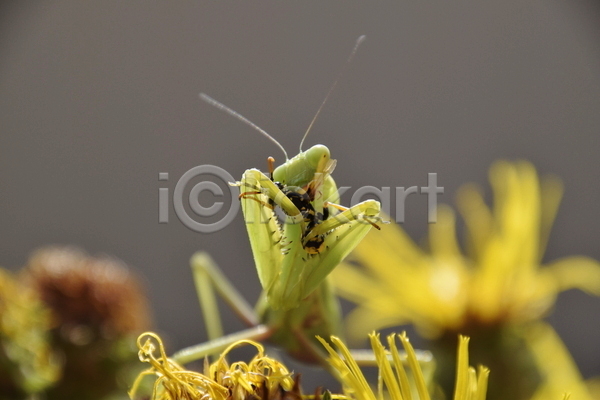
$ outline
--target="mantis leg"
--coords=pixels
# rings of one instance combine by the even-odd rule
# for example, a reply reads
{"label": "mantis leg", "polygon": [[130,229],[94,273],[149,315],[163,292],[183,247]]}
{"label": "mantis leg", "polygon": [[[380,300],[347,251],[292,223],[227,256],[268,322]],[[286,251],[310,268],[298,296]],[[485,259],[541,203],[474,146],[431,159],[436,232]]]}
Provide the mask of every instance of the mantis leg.
{"label": "mantis leg", "polygon": [[[370,220],[373,220],[377,222],[381,221],[381,217],[375,217],[367,215],[363,215],[363,219],[364,219],[377,229],[380,230],[380,227],[377,225],[372,221]],[[343,212],[349,210],[350,210],[350,208],[333,203],[329,202],[326,202],[326,206],[331,207],[338,210]]]}
{"label": "mantis leg", "polygon": [[[211,257],[205,252],[197,252],[192,257],[190,261],[201,308],[203,313],[209,339],[210,340],[223,336],[223,332],[214,291],[215,290],[241,319],[250,326],[255,326],[259,324],[258,318],[253,308],[244,298],[217,266]],[[216,328],[211,326],[216,324]]]}
{"label": "mantis leg", "polygon": [[305,240],[309,240],[315,237],[337,228],[345,224],[352,222],[365,222],[373,225],[376,222],[382,220],[379,218],[380,206],[378,202],[374,200],[367,200],[350,208],[334,205],[330,203],[325,204],[328,206],[333,206],[342,211],[315,226],[307,236]]}
{"label": "mantis leg", "polygon": [[180,364],[184,364],[201,359],[210,355],[218,354],[232,344],[240,340],[249,339],[258,341],[262,341],[270,336],[272,332],[270,328],[263,324],[261,324],[251,328],[227,335],[220,338],[186,348],[177,352],[170,358]]}
{"label": "mantis leg", "polygon": [[[191,259],[191,266],[209,340],[208,342],[186,348],[174,354],[172,358],[178,363],[186,363],[197,360],[210,355],[217,354],[231,344],[240,339],[253,339],[262,340],[270,335],[270,329],[264,325],[259,324],[258,318],[252,307],[241,295],[221,271],[206,252],[196,252]],[[236,333],[224,336],[216,298],[215,290],[244,322],[253,327]]]}
{"label": "mantis leg", "polygon": [[279,277],[279,268],[284,257],[282,253],[284,236],[279,221],[273,210],[275,204],[280,207],[286,215],[286,222],[297,225],[296,229],[301,229],[306,224],[300,211],[272,180],[258,170],[250,169],[244,173],[241,182],[234,184],[240,187],[240,193],[255,192],[259,190],[260,194],[249,196],[242,196],[241,202],[246,228],[248,232],[255,262],[260,282],[264,290],[268,291]]}
{"label": "mantis leg", "polygon": [[239,196],[240,199],[250,199],[256,201],[260,204],[266,207],[272,208],[274,207],[266,202],[260,200],[255,196],[263,193],[259,192],[244,192],[246,193],[241,193]]}

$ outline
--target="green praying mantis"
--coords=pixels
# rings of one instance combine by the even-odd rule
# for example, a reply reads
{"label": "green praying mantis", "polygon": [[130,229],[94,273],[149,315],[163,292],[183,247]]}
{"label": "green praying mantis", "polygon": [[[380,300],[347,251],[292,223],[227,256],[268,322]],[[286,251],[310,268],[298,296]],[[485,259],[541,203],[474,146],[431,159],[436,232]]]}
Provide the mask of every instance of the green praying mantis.
{"label": "green praying mantis", "polygon": [[[367,200],[348,208],[339,205],[340,200],[336,184],[331,175],[336,164],[325,145],[316,145],[302,152],[302,144],[337,82],[341,72],[325,98],[301,141],[299,154],[289,160],[285,150],[273,137],[241,115],[206,95],[200,94],[203,100],[250,125],[279,146],[285,155],[286,161],[275,169],[273,157],[268,159],[269,175],[255,169],[246,170],[240,181],[232,184],[240,187],[240,201],[256,267],[263,292],[254,310],[244,299],[206,253],[197,253],[190,259],[209,338],[208,342],[181,350],[173,355],[175,362],[186,363],[218,352],[239,339],[266,339],[299,360],[312,363],[323,363],[325,355],[315,336],[328,337],[341,334],[341,315],[338,302],[332,290],[328,277],[331,271],[349,254],[368,232],[380,222],[380,202],[373,200]],[[215,289],[250,328],[234,334],[224,335],[216,304]],[[359,38],[346,64],[350,62],[364,36]],[[283,211],[284,220],[279,220],[275,212],[278,207]]]}

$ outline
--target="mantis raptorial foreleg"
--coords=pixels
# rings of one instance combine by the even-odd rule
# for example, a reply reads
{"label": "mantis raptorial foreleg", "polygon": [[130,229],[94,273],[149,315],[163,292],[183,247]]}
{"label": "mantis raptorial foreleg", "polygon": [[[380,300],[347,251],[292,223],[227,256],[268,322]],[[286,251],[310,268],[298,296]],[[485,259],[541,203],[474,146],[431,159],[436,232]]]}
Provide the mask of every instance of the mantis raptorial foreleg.
{"label": "mantis raptorial foreleg", "polygon": [[366,200],[349,208],[340,206],[336,204],[326,202],[324,206],[330,206],[343,211],[315,226],[306,237],[307,241],[317,236],[322,235],[330,231],[338,228],[342,226],[353,222],[366,223],[370,224],[378,229],[381,229],[374,222],[381,222],[381,218],[378,216],[380,211],[380,203],[374,200]]}

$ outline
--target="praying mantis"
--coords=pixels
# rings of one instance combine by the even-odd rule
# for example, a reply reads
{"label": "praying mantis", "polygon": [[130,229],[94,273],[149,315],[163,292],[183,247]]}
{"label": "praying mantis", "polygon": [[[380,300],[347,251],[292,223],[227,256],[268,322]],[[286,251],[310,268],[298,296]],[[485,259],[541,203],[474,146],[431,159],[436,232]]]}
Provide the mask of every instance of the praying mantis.
{"label": "praying mantis", "polygon": [[[203,100],[248,124],[279,146],[285,155],[286,161],[275,169],[273,157],[268,158],[269,176],[255,168],[245,171],[240,181],[232,184],[240,187],[240,201],[256,267],[263,292],[254,310],[244,299],[206,253],[197,253],[190,259],[209,338],[208,342],[181,350],[173,355],[174,362],[185,363],[217,353],[235,341],[242,339],[267,339],[297,359],[308,363],[323,363],[326,355],[315,337],[340,336],[341,316],[338,303],[328,279],[329,274],[356,246],[368,232],[380,222],[380,202],[373,200],[367,200],[348,208],[339,205],[340,200],[336,184],[331,175],[336,164],[325,145],[316,145],[302,152],[302,144],[326,101],[337,83],[337,78],[308,128],[301,142],[299,154],[290,159],[285,150],[273,137],[238,113],[204,94],[199,95]],[[215,289],[250,328],[224,337],[216,304]],[[360,36],[346,64],[350,62],[364,36]],[[278,207],[283,211],[283,220],[279,220],[275,212]]]}

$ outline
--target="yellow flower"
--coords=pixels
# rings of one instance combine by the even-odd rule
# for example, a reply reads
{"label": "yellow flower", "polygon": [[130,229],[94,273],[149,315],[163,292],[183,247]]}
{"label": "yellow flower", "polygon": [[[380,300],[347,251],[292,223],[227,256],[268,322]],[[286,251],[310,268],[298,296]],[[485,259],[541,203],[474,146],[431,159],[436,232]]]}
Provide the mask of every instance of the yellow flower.
{"label": "yellow flower", "polygon": [[[414,350],[404,332],[398,336],[406,353],[406,361],[402,361],[397,348],[395,334],[388,335],[388,352],[381,343],[378,334],[373,333],[369,335],[379,371],[380,382],[378,386],[377,394],[374,393],[350,352],[341,340],[334,336],[330,339],[337,349],[339,353],[322,338],[318,338],[325,347],[330,356],[328,361],[338,373],[345,390],[347,397],[356,400],[378,400],[384,398],[384,388],[388,398],[392,400],[408,400],[413,398],[421,400],[429,400],[431,396],[427,383],[418,361]],[[484,367],[479,367],[478,371],[469,366],[468,347],[469,338],[464,336],[459,337],[458,357],[454,396],[453,400],[485,400],[489,370]],[[405,363],[412,374],[416,390],[412,389]]]}
{"label": "yellow flower", "polygon": [[[548,312],[559,292],[575,288],[600,296],[600,265],[595,260],[581,256],[566,257],[541,266],[549,234],[562,194],[562,185],[557,178],[548,178],[540,182],[534,167],[528,162],[511,163],[501,160],[491,167],[490,177],[494,198],[493,210],[486,205],[481,191],[471,184],[459,191],[458,204],[466,226],[466,251],[462,252],[456,237],[454,212],[448,207],[439,207],[437,223],[431,224],[427,251],[416,245],[398,225],[387,227],[381,231],[367,236],[354,250],[354,261],[360,265],[345,263],[335,270],[334,281],[340,295],[358,304],[347,319],[350,338],[358,338],[367,331],[405,324],[413,324],[422,335],[432,340],[431,345],[435,355],[440,358],[440,378],[452,367],[452,346],[457,333],[467,334],[473,338],[472,358],[489,366],[494,373],[488,398],[527,399],[544,391],[546,398],[559,398],[572,387],[580,387],[581,379],[570,357],[557,357],[565,349],[556,335],[543,349],[530,340],[532,332],[542,330],[553,333],[552,328],[538,321]],[[569,384],[557,384],[560,375],[570,378]],[[448,390],[450,381],[442,385]]]}
{"label": "yellow flower", "polygon": [[559,292],[576,287],[600,296],[600,265],[594,260],[581,256],[562,258],[541,268],[541,260],[562,193],[562,184],[555,178],[548,178],[540,184],[534,167],[528,162],[511,163],[502,161],[492,165],[490,179],[494,192],[494,211],[487,207],[479,190],[472,185],[462,188],[458,195],[459,206],[467,228],[467,251],[464,255],[456,239],[454,214],[450,208],[443,206],[438,209],[438,222],[430,225],[429,251],[425,251],[415,244],[398,225],[386,226],[382,231],[370,234],[354,250],[354,258],[363,268],[347,263],[334,270],[334,281],[340,295],[358,304],[348,318],[349,332],[355,339],[372,330],[410,323],[415,325],[424,336],[434,338],[447,331],[464,333],[474,326],[492,326],[521,323],[538,319],[548,311]]}
{"label": "yellow flower", "polygon": [[[263,346],[256,342],[249,340],[241,340],[228,347],[215,363],[205,365],[205,372],[201,373],[187,370],[170,359],[166,355],[162,341],[158,335],[150,332],[146,332],[138,337],[139,357],[141,361],[149,363],[151,367],[140,374],[134,383],[130,393],[131,399],[136,394],[144,377],[154,374],[157,378],[154,384],[152,399],[165,400],[185,399],[220,400],[229,400],[264,399],[280,398],[285,400],[289,398],[300,400],[301,396],[298,382],[292,378],[290,373],[283,364],[265,355]],[[257,354],[249,363],[239,362],[228,364],[226,357],[231,350],[242,345],[251,345],[257,348]],[[158,348],[158,356],[154,354]]]}

